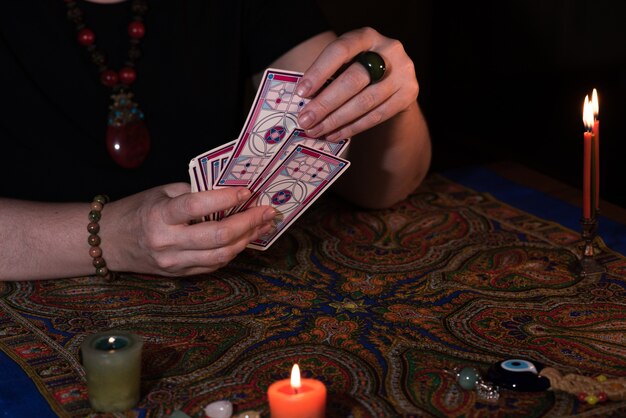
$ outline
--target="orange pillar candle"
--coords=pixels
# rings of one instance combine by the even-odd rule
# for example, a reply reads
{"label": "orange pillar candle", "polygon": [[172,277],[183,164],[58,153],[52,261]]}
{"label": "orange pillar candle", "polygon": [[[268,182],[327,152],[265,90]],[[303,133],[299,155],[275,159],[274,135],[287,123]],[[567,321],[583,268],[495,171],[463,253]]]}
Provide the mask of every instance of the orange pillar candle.
{"label": "orange pillar candle", "polygon": [[300,373],[299,366],[294,364],[291,374],[291,379],[286,379],[275,382],[268,387],[268,396],[271,418],[324,418],[326,405],[326,387],[321,381],[313,379],[301,378]]}
{"label": "orange pillar candle", "polygon": [[592,131],[595,145],[594,147],[595,153],[594,164],[595,162],[595,209],[598,210],[599,208],[599,197],[600,183],[599,185],[600,171],[599,169],[600,165],[600,159],[599,157],[600,153],[599,146],[600,142],[599,131],[599,105],[597,91],[594,87],[592,95],[591,105],[594,117],[594,122]]}
{"label": "orange pillar candle", "polygon": [[593,174],[592,163],[593,135],[592,131],[593,123],[593,115],[588,97],[586,95],[583,110],[583,121],[585,126],[584,139],[583,173],[583,217],[586,219],[592,219],[592,212],[595,208],[595,205],[591,202],[595,199],[595,194],[592,190],[592,178]]}

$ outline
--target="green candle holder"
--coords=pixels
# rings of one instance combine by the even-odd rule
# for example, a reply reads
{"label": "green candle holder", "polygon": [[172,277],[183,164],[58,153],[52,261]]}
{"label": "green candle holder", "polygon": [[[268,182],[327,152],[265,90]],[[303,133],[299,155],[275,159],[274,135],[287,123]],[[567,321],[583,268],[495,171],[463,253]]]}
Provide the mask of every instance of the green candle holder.
{"label": "green candle holder", "polygon": [[90,403],[93,409],[100,412],[122,412],[134,407],[138,403],[140,396],[141,355],[143,342],[139,336],[125,331],[109,331],[88,336],[81,345],[82,359],[87,378],[87,383]]}
{"label": "green candle holder", "polygon": [[584,277],[601,274],[606,272],[606,267],[599,263],[596,258],[596,251],[594,245],[595,237],[597,236],[598,222],[597,217],[583,218],[581,220],[582,231],[581,235],[584,242],[582,249],[582,253],[577,268],[577,273],[582,277]]}

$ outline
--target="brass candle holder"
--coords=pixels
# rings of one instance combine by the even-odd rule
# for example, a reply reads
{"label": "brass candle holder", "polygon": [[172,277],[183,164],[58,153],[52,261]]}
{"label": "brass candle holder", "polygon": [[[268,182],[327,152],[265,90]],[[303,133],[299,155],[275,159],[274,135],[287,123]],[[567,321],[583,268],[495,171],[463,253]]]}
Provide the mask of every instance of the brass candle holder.
{"label": "brass candle holder", "polygon": [[585,277],[600,274],[606,272],[606,268],[596,260],[596,251],[594,245],[595,237],[597,236],[598,220],[596,216],[590,218],[582,218],[581,221],[582,231],[581,235],[584,242],[582,249],[582,253],[577,268],[577,272],[581,277]]}

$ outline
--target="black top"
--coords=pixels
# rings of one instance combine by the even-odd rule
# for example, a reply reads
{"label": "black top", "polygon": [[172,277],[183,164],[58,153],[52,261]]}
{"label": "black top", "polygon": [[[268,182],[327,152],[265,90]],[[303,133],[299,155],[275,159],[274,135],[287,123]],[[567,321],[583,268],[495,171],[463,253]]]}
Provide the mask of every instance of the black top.
{"label": "black top", "polygon": [[[132,88],[137,103],[145,115],[152,142],[150,154],[139,169],[125,169],[116,165],[106,151],[105,141],[106,123],[111,91],[100,84],[96,67],[83,47],[77,44],[75,26],[66,19],[66,4],[61,0],[21,0],[0,2],[0,78],[2,85],[0,104],[0,196],[54,201],[89,200],[96,194],[105,193],[115,199],[155,186],[175,181],[188,181],[187,164],[192,157],[237,137],[248,111],[253,92],[249,85],[250,76],[261,71],[282,54],[305,39],[328,29],[314,2],[174,0],[151,0],[145,20],[146,34],[141,43],[143,54],[137,64],[137,79]],[[128,48],[127,26],[131,19],[130,2],[102,5],[79,1],[86,24],[94,30],[98,47],[107,54],[109,67],[117,71],[124,62]]]}

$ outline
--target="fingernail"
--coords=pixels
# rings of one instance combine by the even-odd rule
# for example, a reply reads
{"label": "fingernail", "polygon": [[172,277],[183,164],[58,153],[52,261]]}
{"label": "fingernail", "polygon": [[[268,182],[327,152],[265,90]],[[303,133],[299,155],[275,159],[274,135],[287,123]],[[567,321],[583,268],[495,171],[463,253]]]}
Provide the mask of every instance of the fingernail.
{"label": "fingernail", "polygon": [[240,202],[248,199],[251,195],[251,191],[248,189],[242,189],[238,192],[237,196]]}
{"label": "fingernail", "polygon": [[276,216],[276,210],[272,208],[268,208],[263,214],[263,218],[262,216],[263,221],[267,222],[273,220]]}
{"label": "fingernail", "polygon": [[301,114],[298,119],[300,126],[305,129],[313,125],[314,120],[314,116],[313,112],[306,112],[302,114]]}
{"label": "fingernail", "polygon": [[305,98],[309,92],[311,88],[311,82],[308,80],[301,80],[297,87],[296,92],[296,94],[302,98]]}

